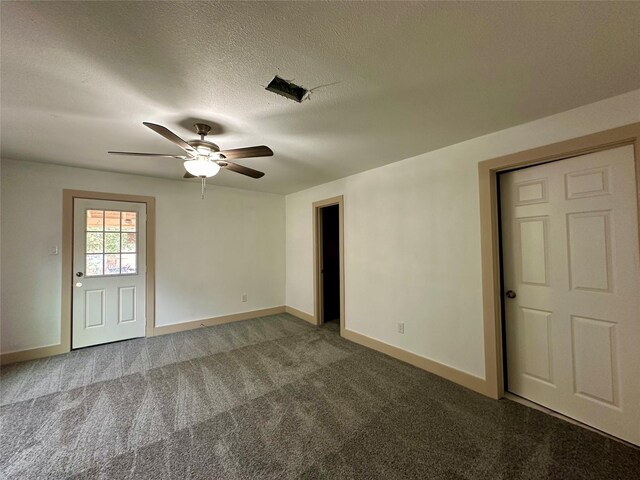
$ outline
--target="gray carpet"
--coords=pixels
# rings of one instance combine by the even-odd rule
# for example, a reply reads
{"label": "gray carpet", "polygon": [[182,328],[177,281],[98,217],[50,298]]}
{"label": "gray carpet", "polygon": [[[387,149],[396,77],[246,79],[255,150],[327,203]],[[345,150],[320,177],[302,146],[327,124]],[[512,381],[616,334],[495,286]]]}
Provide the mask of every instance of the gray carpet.
{"label": "gray carpet", "polygon": [[507,400],[493,401],[420,370],[344,340],[337,335],[335,326],[318,329],[288,315],[278,315],[154,338],[140,339],[86,349],[60,356],[4,367],[1,372],[0,478],[175,479],[397,478],[440,479],[639,479],[640,450]]}

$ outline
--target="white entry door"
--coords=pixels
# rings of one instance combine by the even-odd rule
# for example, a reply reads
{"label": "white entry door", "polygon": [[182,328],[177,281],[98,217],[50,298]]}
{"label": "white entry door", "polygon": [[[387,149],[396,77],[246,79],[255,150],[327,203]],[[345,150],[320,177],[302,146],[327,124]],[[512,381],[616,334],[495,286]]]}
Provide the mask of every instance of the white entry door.
{"label": "white entry door", "polygon": [[636,182],[633,146],[626,146],[502,174],[500,180],[503,252],[503,272],[508,390],[518,395],[640,446],[640,271]]}
{"label": "white entry door", "polygon": [[74,199],[73,304],[72,348],[76,348],[145,336],[146,238],[146,204],[82,199]]}

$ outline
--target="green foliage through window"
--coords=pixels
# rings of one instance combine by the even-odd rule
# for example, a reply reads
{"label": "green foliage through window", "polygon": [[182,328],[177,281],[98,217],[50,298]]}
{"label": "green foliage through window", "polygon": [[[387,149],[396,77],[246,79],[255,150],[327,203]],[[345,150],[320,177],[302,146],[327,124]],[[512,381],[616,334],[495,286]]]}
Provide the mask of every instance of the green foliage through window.
{"label": "green foliage through window", "polygon": [[87,210],[86,219],[86,242],[85,271],[86,276],[116,275],[123,274],[135,274],[137,270],[137,212],[94,210]]}

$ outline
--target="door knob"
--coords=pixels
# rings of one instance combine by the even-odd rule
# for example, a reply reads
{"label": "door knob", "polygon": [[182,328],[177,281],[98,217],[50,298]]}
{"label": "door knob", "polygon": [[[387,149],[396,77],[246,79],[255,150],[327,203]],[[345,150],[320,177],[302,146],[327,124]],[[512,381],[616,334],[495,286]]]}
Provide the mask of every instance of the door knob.
{"label": "door knob", "polygon": [[516,297],[516,293],[512,290],[508,290],[505,295],[506,295],[507,298],[512,299]]}
{"label": "door knob", "polygon": [[82,277],[83,276],[83,272],[76,272],[76,274],[74,274],[78,277]]}

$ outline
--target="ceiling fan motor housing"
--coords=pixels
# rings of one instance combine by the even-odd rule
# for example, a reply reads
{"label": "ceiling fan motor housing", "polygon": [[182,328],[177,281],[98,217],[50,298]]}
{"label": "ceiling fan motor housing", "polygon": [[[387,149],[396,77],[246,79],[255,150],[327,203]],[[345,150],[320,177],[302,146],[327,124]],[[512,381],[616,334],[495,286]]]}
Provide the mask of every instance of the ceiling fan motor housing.
{"label": "ceiling fan motor housing", "polygon": [[190,146],[191,146],[198,151],[198,147],[203,147],[215,153],[215,152],[219,152],[220,150],[219,146],[211,142],[209,142],[205,140],[191,140],[187,142]]}
{"label": "ceiling fan motor housing", "polygon": [[194,126],[198,135],[203,136],[207,136],[211,129],[211,126],[208,125],[203,123],[195,123]]}

